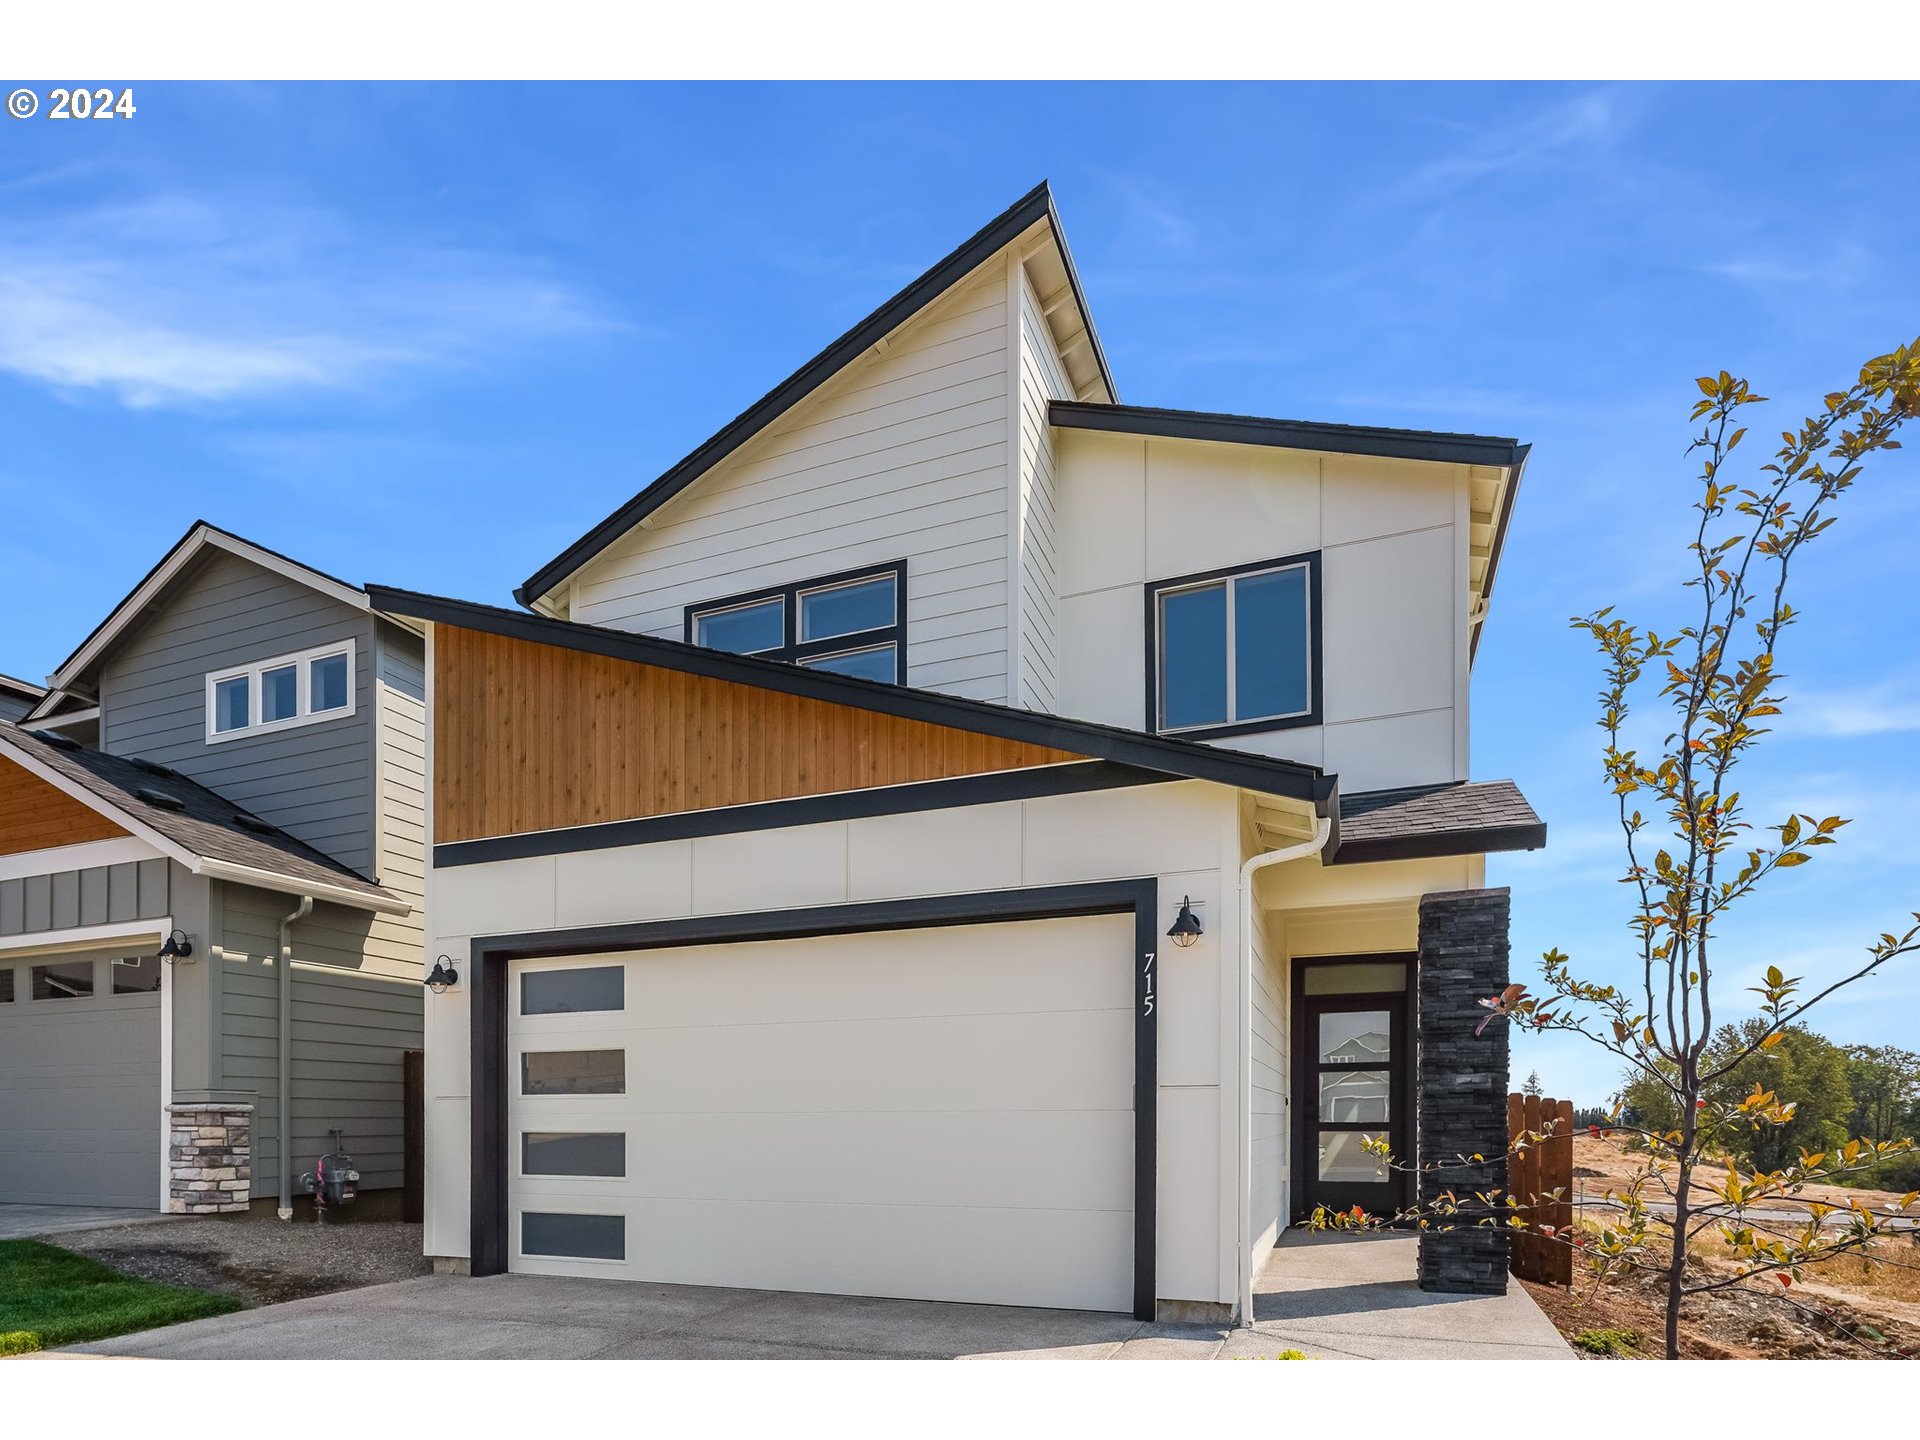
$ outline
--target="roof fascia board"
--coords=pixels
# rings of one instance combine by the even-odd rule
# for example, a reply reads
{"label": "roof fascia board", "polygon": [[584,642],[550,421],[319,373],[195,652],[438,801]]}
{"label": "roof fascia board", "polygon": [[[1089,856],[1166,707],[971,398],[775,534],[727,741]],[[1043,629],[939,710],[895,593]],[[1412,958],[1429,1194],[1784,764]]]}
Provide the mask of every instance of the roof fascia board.
{"label": "roof fascia board", "polygon": [[65,689],[138,619],[190,562],[212,545],[362,611],[370,608],[364,592],[353,586],[202,521],[197,521],[50,677],[50,690]]}
{"label": "roof fascia board", "polygon": [[367,894],[317,881],[298,878],[214,858],[203,858],[192,867],[195,873],[211,878],[297,896],[310,896],[315,899],[385,914],[403,915],[413,908],[403,900]]}
{"label": "roof fascia board", "polygon": [[366,589],[378,611],[410,614],[415,618],[801,696],[826,702],[1062,750],[1192,779],[1199,779],[1309,802],[1323,816],[1337,805],[1337,780],[1311,766],[906,687],[878,683],[661,639],[372,584]]}
{"label": "roof fascia board", "polygon": [[794,373],[533,574],[514,592],[517,602],[531,609],[645,519],[852,363],[876,343],[890,335],[1039,221],[1045,221],[1061,254],[1109,396],[1116,394],[1047,183],[1043,182],[799,368]]}
{"label": "roof fascia board", "polygon": [[1329,864],[1373,863],[1541,849],[1546,845],[1547,827],[1543,822],[1536,824],[1450,831],[1349,842],[1339,847],[1332,855]]}
{"label": "roof fascia board", "polygon": [[1531,445],[1520,445],[1510,466],[1489,554],[1487,572],[1480,596],[1480,617],[1473,626],[1470,640],[1469,665],[1473,663],[1488,613],[1511,516],[1524,475]]}
{"label": "roof fascia board", "polygon": [[1513,467],[1527,448],[1507,438],[1296,421],[1153,408],[1055,400],[1049,404],[1050,423],[1055,427],[1141,435],[1445,463]]}

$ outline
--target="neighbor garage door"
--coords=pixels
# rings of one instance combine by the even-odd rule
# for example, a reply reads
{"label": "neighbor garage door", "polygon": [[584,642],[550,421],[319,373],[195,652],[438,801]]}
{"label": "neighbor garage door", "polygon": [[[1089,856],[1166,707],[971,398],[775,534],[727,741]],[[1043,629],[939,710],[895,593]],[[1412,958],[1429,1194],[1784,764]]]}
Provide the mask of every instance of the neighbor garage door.
{"label": "neighbor garage door", "polygon": [[857,934],[515,962],[507,1005],[509,1262],[515,1271],[724,1286],[1109,1310],[1132,1308],[1134,1168],[1132,916],[1110,915]]}
{"label": "neighbor garage door", "polygon": [[111,956],[0,957],[0,1203],[71,1204],[157,1208],[160,1179],[160,963],[150,954],[133,964],[116,964]]}

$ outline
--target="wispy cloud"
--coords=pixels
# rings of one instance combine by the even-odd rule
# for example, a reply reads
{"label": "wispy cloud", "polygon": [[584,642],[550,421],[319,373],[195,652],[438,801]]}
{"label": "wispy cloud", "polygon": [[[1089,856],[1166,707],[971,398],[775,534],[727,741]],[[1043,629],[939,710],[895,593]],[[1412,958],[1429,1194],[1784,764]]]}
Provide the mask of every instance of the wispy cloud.
{"label": "wispy cloud", "polygon": [[1492,129],[1467,131],[1464,144],[1414,170],[1400,186],[1401,198],[1463,186],[1488,178],[1537,168],[1561,160],[1569,151],[1607,146],[1625,130],[1635,113],[1629,101],[1630,92],[1615,88],[1600,88],[1558,101],[1508,124]]}
{"label": "wispy cloud", "polygon": [[1782,733],[1817,737],[1852,738],[1920,731],[1920,683],[1897,679],[1849,689],[1836,689],[1793,696],[1777,727]]}
{"label": "wispy cloud", "polygon": [[32,226],[0,223],[0,369],[66,392],[103,394],[131,408],[228,402],[273,393],[366,386],[406,370],[465,366],[526,345],[610,327],[614,323],[535,261],[455,245],[410,244],[352,227],[331,213],[288,207],[220,205],[179,195],[70,213]]}

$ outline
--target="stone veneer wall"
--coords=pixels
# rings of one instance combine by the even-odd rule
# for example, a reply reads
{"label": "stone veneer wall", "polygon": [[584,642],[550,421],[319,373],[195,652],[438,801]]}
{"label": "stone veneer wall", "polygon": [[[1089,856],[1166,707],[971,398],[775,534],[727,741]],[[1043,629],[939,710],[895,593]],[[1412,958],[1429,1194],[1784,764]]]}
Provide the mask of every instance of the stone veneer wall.
{"label": "stone veneer wall", "polygon": [[168,1106],[169,1122],[168,1176],[169,1182],[168,1210],[172,1213],[191,1214],[240,1212],[247,1210],[250,1202],[252,1105],[235,1103],[183,1103]]}
{"label": "stone veneer wall", "polygon": [[[1460,1215],[1435,1221],[1419,1238],[1418,1278],[1421,1289],[1446,1293],[1503,1294],[1507,1287],[1507,1243],[1504,1229],[1474,1223],[1489,1212],[1471,1199],[1472,1192],[1506,1187],[1506,1098],[1509,1091],[1508,1022],[1497,1019],[1476,1037],[1475,1028],[1487,1013],[1477,1002],[1503,990],[1509,978],[1509,891],[1503,888],[1424,895],[1420,903],[1417,1032],[1419,1198],[1423,1206],[1448,1189],[1463,1200]],[[1456,1156],[1477,1154],[1489,1157],[1485,1163],[1427,1170]],[[1504,1205],[1494,1209],[1504,1219]]]}

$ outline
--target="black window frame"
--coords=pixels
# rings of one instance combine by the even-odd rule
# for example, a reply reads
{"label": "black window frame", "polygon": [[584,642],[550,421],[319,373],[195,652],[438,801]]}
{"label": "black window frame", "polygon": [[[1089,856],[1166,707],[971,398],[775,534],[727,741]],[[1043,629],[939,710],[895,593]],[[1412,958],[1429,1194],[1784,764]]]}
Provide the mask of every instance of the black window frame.
{"label": "black window frame", "polygon": [[[1201,740],[1313,726],[1323,723],[1323,674],[1321,554],[1319,550],[1150,581],[1145,585],[1145,728],[1148,733],[1182,739]],[[1230,585],[1233,580],[1297,567],[1304,568],[1307,576],[1308,634],[1308,710],[1296,715],[1227,721],[1223,723],[1167,729],[1161,725],[1160,622],[1162,594],[1217,583]],[[1235,664],[1231,628],[1227,636],[1229,664]]]}
{"label": "black window frame", "polygon": [[[686,606],[683,617],[683,640],[696,645],[696,622],[703,616],[775,600],[783,601],[783,642],[780,647],[750,652],[732,652],[799,665],[890,644],[894,646],[895,674],[892,684],[906,684],[907,562],[903,560],[857,568],[781,586],[768,587]],[[809,593],[890,577],[895,587],[895,616],[890,625],[814,641],[799,640],[801,597]]]}

